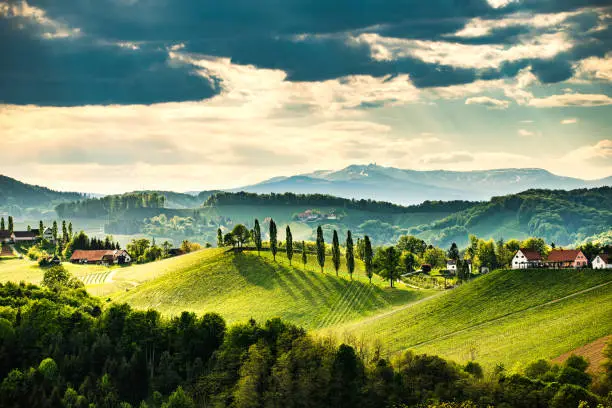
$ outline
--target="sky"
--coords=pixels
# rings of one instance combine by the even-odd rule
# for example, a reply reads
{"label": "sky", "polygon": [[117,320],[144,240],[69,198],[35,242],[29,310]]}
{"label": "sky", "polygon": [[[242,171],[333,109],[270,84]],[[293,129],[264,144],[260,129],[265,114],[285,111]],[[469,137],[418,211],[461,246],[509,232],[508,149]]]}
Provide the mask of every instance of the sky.
{"label": "sky", "polygon": [[185,191],[244,186],[277,176],[372,163],[403,168],[465,170],[524,167],[544,168],[556,174],[591,179],[612,176],[612,8],[607,0],[209,0],[0,0],[0,174],[61,190],[112,193],[141,189]]}

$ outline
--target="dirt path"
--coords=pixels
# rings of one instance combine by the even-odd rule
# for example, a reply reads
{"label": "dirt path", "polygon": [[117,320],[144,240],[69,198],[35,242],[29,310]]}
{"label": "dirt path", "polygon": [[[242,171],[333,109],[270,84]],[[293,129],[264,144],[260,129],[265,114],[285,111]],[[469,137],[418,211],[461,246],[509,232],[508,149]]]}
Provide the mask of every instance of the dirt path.
{"label": "dirt path", "polygon": [[[556,299],[537,305],[522,309],[473,325],[429,340],[405,346],[406,349],[427,344],[440,340],[442,340],[467,331],[484,326],[490,323],[501,320],[513,315],[533,310],[554,304],[589,292],[612,284],[612,281],[610,281],[571,294],[560,298]],[[422,300],[432,299],[430,297]]]}
{"label": "dirt path", "polygon": [[553,359],[552,362],[561,364],[572,354],[578,355],[586,358],[590,362],[587,372],[594,374],[598,374],[604,371],[601,365],[604,359],[603,351],[607,343],[612,340],[612,334],[598,339],[593,342],[563,354]]}

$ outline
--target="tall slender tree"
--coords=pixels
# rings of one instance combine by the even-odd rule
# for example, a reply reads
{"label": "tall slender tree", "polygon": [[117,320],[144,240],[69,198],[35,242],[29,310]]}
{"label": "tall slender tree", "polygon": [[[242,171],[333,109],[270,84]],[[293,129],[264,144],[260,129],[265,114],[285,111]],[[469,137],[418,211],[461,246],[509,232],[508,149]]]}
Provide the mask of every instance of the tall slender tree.
{"label": "tall slender tree", "polygon": [[57,241],[58,235],[58,226],[56,221],[53,221],[52,228],[53,240],[56,241]]}
{"label": "tall slender tree", "polygon": [[219,247],[223,247],[224,245],[224,241],[222,232],[221,228],[218,228],[217,233],[217,246]]}
{"label": "tall slender tree", "polygon": [[259,256],[262,247],[261,228],[258,219],[255,219],[255,223],[253,233],[253,237],[255,245]]}
{"label": "tall slender tree", "polygon": [[336,230],[333,231],[332,246],[332,261],[336,274],[337,277],[340,266],[340,247],[339,243],[338,234]]}
{"label": "tall slender tree", "polygon": [[302,241],[302,262],[305,269],[307,262],[307,251],[305,241]]}
{"label": "tall slender tree", "polygon": [[364,243],[363,258],[365,265],[365,271],[370,283],[373,276],[373,252],[369,236],[366,235],[364,238]]}
{"label": "tall slender tree", "polygon": [[352,276],[355,268],[354,249],[353,241],[351,232],[350,229],[347,233],[346,246],[346,256],[347,270],[350,276],[351,280],[352,280]]}
{"label": "tall slender tree", "polygon": [[325,264],[325,244],[324,240],[323,233],[321,226],[318,226],[317,231],[316,245],[317,253],[317,260],[322,272]]}
{"label": "tall slender tree", "polygon": [[72,239],[73,233],[73,227],[71,222],[69,222],[68,229],[69,239]]}
{"label": "tall slender tree", "polygon": [[68,240],[68,234],[66,222],[64,219],[62,222],[62,240],[63,242],[67,242]]}
{"label": "tall slender tree", "polygon": [[287,257],[291,266],[292,262],[293,252],[293,242],[291,230],[289,225],[287,225],[286,230],[286,251]]}
{"label": "tall slender tree", "polygon": [[276,256],[278,248],[277,233],[277,228],[275,223],[273,219],[271,219],[270,222],[269,226],[270,244],[270,250],[272,253],[274,261],[276,260]]}
{"label": "tall slender tree", "polygon": [[449,259],[452,260],[457,261],[459,258],[459,250],[456,243],[454,241],[449,249],[448,254],[447,254]]}
{"label": "tall slender tree", "polygon": [[44,230],[44,225],[42,220],[40,220],[39,223],[39,234],[42,238]]}
{"label": "tall slender tree", "polygon": [[8,230],[11,235],[14,231],[14,227],[13,218],[14,217],[10,216],[8,218]]}
{"label": "tall slender tree", "polygon": [[5,229],[5,221],[3,216],[0,220],[0,230],[4,231]]}

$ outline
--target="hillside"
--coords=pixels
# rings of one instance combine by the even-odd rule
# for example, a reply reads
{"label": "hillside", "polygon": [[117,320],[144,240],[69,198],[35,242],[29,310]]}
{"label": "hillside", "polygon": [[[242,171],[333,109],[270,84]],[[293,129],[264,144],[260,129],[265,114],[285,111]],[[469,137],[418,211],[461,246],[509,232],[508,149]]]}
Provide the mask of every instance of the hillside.
{"label": "hillside", "polygon": [[280,193],[289,192],[307,194],[317,193],[328,194],[349,198],[382,200],[402,204],[414,204],[427,200],[489,200],[492,196],[511,194],[534,188],[545,189],[572,189],[605,186],[610,186],[612,182],[610,177],[599,180],[584,180],[575,178],[558,176],[542,169],[499,169],[475,171],[445,171],[441,170],[423,171],[402,169],[371,165],[352,165],[337,171],[320,171],[288,177],[275,177],[267,181],[233,190],[260,193]]}
{"label": "hillside", "polygon": [[19,212],[30,207],[35,207],[52,208],[55,204],[82,199],[84,194],[72,192],[63,192],[55,191],[45,187],[27,184],[6,176],[0,174],[0,208],[6,208],[11,207],[11,213]]}
{"label": "hillside", "polygon": [[488,238],[520,239],[530,236],[541,237],[558,245],[567,245],[577,242],[581,242],[590,237],[604,234],[612,228],[612,187],[603,187],[591,189],[582,189],[569,191],[557,190],[530,190],[517,194],[493,198],[488,202],[478,204],[427,225],[415,229],[411,232],[438,245],[446,246],[454,241],[461,245],[466,245],[469,233]]}
{"label": "hillside", "polygon": [[391,353],[406,349],[437,354],[460,361],[466,361],[474,357],[479,361],[490,366],[497,363],[528,362],[538,358],[552,358],[611,333],[612,325],[609,314],[612,309],[612,275],[607,271],[543,270],[496,271],[444,294],[395,312],[326,330],[320,333],[341,335],[346,334],[379,340],[387,351]]}
{"label": "hillside", "polygon": [[[155,308],[168,315],[175,315],[185,310],[201,313],[208,312],[217,312],[230,322],[244,321],[253,318],[260,321],[273,317],[280,317],[309,329],[327,327],[349,321],[422,299],[433,292],[415,290],[404,287],[392,290],[379,278],[375,278],[372,285],[368,284],[360,265],[356,271],[354,280],[350,281],[344,271],[339,278],[333,273],[329,262],[325,273],[320,273],[313,257],[305,270],[297,261],[291,268],[283,255],[276,256],[279,262],[273,262],[269,253],[263,253],[259,258],[256,253],[232,254],[224,253],[219,250],[207,250],[170,260],[176,263],[171,267],[170,262],[147,265],[155,275],[157,269],[164,268],[167,272],[126,292],[119,292],[111,297],[114,301],[126,302],[139,309]],[[146,268],[142,268],[136,272],[141,277]]]}

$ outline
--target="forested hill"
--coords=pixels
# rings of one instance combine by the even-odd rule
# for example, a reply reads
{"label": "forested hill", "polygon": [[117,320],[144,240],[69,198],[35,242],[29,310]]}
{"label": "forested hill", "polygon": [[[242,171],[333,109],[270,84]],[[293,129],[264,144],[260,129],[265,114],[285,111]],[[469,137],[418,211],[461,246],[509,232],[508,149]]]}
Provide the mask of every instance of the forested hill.
{"label": "forested hill", "polygon": [[479,203],[461,200],[451,201],[426,201],[418,205],[403,206],[383,201],[348,199],[325,194],[305,194],[283,193],[260,194],[244,192],[231,193],[227,192],[220,192],[211,195],[203,205],[208,206],[228,206],[232,205],[255,206],[311,206],[334,207],[364,211],[387,213],[448,212],[462,211]]}
{"label": "forested hill", "polygon": [[63,192],[55,191],[45,187],[27,184],[6,176],[0,174],[0,207],[15,206],[23,208],[32,207],[49,207],[60,202],[74,201],[82,199],[84,195],[80,193],[72,192]]}
{"label": "forested hill", "polygon": [[496,238],[519,238],[523,236],[537,236],[560,245],[566,245],[608,232],[612,229],[612,187],[601,187],[592,189],[581,189],[568,191],[560,190],[528,190],[522,193],[493,198],[489,202],[479,204],[427,225],[419,227],[413,232],[428,238],[438,244],[444,245],[454,241],[464,243],[469,233]]}

